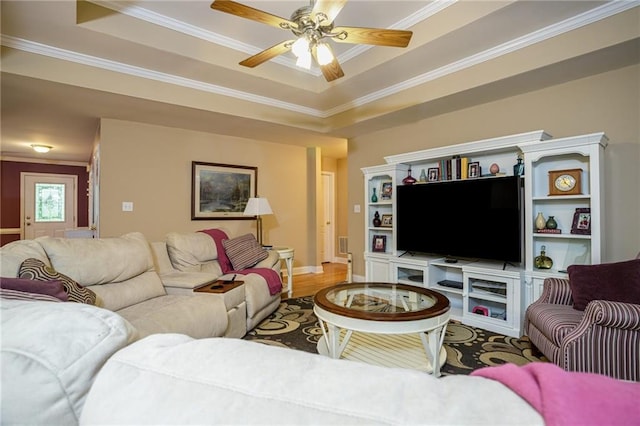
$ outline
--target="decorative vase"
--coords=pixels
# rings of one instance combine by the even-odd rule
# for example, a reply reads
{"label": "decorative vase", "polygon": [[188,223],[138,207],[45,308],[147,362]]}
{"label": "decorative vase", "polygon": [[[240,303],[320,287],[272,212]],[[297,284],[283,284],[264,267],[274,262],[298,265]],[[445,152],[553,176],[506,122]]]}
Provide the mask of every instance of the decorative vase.
{"label": "decorative vase", "polygon": [[546,228],[549,229],[556,229],[558,225],[557,224],[556,219],[555,221],[554,216],[549,216],[549,217],[546,222]]}
{"label": "decorative vase", "polygon": [[377,210],[374,215],[373,222],[374,227],[380,227],[381,225],[381,221],[380,216]]}
{"label": "decorative vase", "polygon": [[421,172],[419,179],[420,182],[427,182],[427,177],[424,169],[422,169]]}
{"label": "decorative vase", "polygon": [[517,163],[513,166],[514,176],[520,176],[524,175],[524,168],[523,159],[519,157],[517,159]]}
{"label": "decorative vase", "polygon": [[546,246],[542,245],[541,248],[540,255],[535,258],[534,261],[534,266],[539,269],[550,269],[553,265],[553,260],[547,256],[546,255]]}
{"label": "decorative vase", "polygon": [[411,172],[411,168],[409,168],[407,177],[404,178],[402,182],[403,182],[404,185],[411,185],[416,183],[416,179],[412,177]]}
{"label": "decorative vase", "polygon": [[374,202],[378,202],[378,198],[376,192],[376,188],[373,188],[373,192],[371,198],[371,202],[376,203]]}
{"label": "decorative vase", "polygon": [[545,219],[542,213],[540,212],[539,212],[535,220],[535,225],[536,229],[540,230],[545,229],[547,221]]}

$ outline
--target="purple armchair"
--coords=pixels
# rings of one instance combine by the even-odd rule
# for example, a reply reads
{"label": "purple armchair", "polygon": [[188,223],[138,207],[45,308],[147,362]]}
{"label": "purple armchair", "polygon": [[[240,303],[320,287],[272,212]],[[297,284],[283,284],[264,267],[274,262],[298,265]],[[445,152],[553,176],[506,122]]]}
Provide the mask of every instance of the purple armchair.
{"label": "purple armchair", "polygon": [[534,346],[552,362],[567,371],[591,372],[625,380],[640,381],[640,304],[603,300],[590,300],[583,311],[575,309],[571,286],[569,279],[547,278],[544,282],[543,292],[540,298],[527,308],[524,324],[524,329]]}

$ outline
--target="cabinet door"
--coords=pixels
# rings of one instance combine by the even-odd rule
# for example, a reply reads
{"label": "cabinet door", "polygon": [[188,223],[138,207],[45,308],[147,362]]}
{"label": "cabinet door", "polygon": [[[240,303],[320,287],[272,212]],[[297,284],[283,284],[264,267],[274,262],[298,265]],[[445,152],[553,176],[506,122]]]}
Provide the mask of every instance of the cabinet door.
{"label": "cabinet door", "polygon": [[366,270],[366,282],[387,282],[390,280],[389,261],[384,259],[369,258],[365,260]]}

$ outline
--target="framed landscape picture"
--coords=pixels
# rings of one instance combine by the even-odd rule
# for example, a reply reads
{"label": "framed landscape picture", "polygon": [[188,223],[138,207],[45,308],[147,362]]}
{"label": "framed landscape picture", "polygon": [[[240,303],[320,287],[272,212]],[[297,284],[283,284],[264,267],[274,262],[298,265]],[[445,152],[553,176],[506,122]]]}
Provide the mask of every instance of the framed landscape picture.
{"label": "framed landscape picture", "polygon": [[193,161],[192,165],[191,220],[218,220],[222,219],[255,220],[255,216],[244,216],[243,214],[249,198],[257,196],[257,167],[198,162]]}

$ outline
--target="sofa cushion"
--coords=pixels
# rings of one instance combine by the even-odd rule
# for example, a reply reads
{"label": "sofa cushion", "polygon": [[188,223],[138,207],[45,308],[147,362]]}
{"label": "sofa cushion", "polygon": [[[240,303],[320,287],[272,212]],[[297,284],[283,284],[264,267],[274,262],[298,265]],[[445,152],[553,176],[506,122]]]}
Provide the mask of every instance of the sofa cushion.
{"label": "sofa cushion", "polygon": [[35,258],[44,262],[45,264],[50,265],[50,262],[41,244],[35,240],[17,240],[0,247],[0,271],[3,277],[18,277],[18,273],[21,265],[24,260],[30,258]]}
{"label": "sofa cushion", "polygon": [[46,282],[55,280],[61,282],[68,297],[68,301],[96,305],[96,294],[92,291],[82,286],[72,279],[65,275],[58,272],[53,268],[48,266],[38,259],[30,258],[24,261],[19,270],[19,277],[24,279],[37,280]]}
{"label": "sofa cushion", "polygon": [[232,265],[234,270],[239,271],[243,269],[249,268],[268,257],[268,252],[260,245],[252,234],[246,234],[239,237],[228,239],[222,241],[225,251]]}
{"label": "sofa cushion", "polygon": [[604,300],[640,304],[640,258],[627,261],[594,265],[572,265],[567,268],[572,295],[574,303],[573,308],[579,310],[584,310],[589,302],[593,300]]}
{"label": "sofa cushion", "polygon": [[62,425],[77,424],[87,395],[97,374],[110,356],[136,339],[136,331],[127,321],[115,313],[86,304],[30,301],[3,300],[0,306],[2,339],[1,354],[1,370],[0,415],[3,424]]}
{"label": "sofa cushion", "polygon": [[62,301],[67,301],[68,297],[61,280],[44,281],[21,278],[10,278],[2,277],[0,280],[0,288],[18,291],[52,296]]}
{"label": "sofa cushion", "polygon": [[143,273],[154,269],[152,256],[150,247],[143,234],[134,232],[118,237],[94,239],[74,239],[43,237],[37,239],[44,248],[54,268],[85,286],[124,281]]}
{"label": "sofa cushion", "polygon": [[100,373],[87,399],[81,420],[82,424],[312,424],[367,424],[423,424],[446,425],[480,424],[503,425],[523,424],[532,425],[544,424],[542,418],[528,403],[497,381],[463,375],[455,375],[439,378],[414,370],[382,367],[356,362],[333,359],[315,354],[235,339],[194,339],[174,334],[157,334],[130,345],[113,356]]}
{"label": "sofa cushion", "polygon": [[137,330],[141,337],[157,333],[179,333],[188,335],[194,338],[201,338],[223,336],[228,324],[227,311],[222,298],[216,295],[202,294],[190,295],[192,296],[174,295],[168,295],[147,300],[120,310],[118,313],[130,322]]}
{"label": "sofa cushion", "polygon": [[218,276],[222,275],[222,270],[218,262],[218,252],[214,240],[208,235],[202,232],[180,233],[174,232],[166,235],[167,250],[173,267],[180,271],[191,272],[207,272],[215,274]]}

